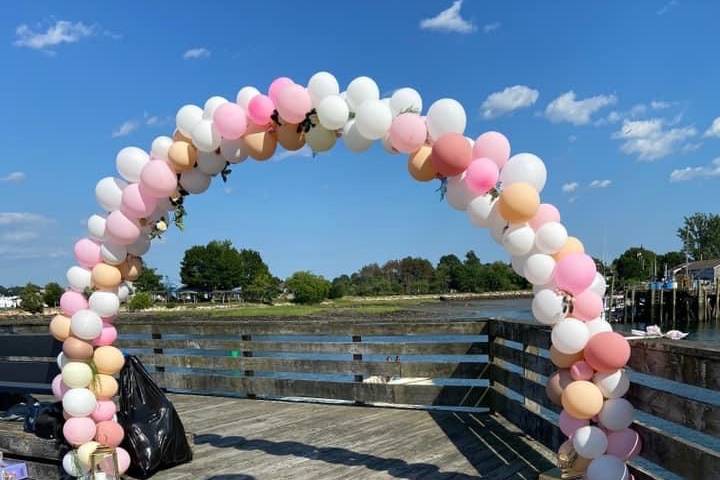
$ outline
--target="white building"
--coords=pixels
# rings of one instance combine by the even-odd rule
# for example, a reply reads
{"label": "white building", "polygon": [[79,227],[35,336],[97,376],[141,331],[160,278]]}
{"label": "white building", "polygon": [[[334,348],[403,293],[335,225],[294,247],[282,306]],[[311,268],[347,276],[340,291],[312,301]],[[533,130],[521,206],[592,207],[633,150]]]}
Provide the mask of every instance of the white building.
{"label": "white building", "polygon": [[21,301],[18,296],[6,296],[0,295],[0,309],[19,308]]}

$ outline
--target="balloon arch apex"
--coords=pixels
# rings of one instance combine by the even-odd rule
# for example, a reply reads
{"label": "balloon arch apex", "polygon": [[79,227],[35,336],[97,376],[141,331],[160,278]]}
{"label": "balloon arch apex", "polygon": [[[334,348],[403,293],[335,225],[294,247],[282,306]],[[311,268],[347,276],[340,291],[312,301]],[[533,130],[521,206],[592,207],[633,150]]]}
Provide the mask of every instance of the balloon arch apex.
{"label": "balloon arch apex", "polygon": [[472,225],[489,229],[492,238],[507,250],[514,270],[533,284],[532,313],[538,322],[552,326],[550,358],[558,370],[548,380],[546,390],[551,401],[563,407],[559,420],[561,431],[570,438],[561,448],[587,460],[586,478],[593,480],[619,480],[629,477],[626,462],[638,453],[639,435],[630,427],[635,409],[623,397],[630,387],[625,367],[631,354],[629,344],[604,318],[605,281],[579,239],[569,235],[557,208],[539,199],[547,178],[545,163],[533,153],[511,154],[510,142],[501,132],[487,131],[473,140],[465,136],[466,114],[460,102],[446,97],[433,102],[423,116],[423,98],[414,88],[402,88],[382,100],[377,83],[367,76],[355,77],[342,92],[337,79],[329,72],[317,72],[304,87],[286,76],[274,79],[265,93],[252,86],[241,87],[233,102],[219,96],[210,97],[202,107],[187,104],[177,111],[174,135],[155,137],[148,152],[134,146],[122,148],[116,156],[117,175],[100,179],[95,188],[96,199],[103,213],[89,216],[87,236],[74,245],[76,264],[67,271],[68,288],[61,298],[61,313],[52,319],[49,331],[64,344],[58,359],[62,372],[52,382],[53,393],[62,403],[68,418],[62,433],[74,448],[62,462],[68,474],[81,477],[89,468],[89,457],[100,440],[117,450],[121,471],[130,466],[130,455],[119,447],[125,433],[115,419],[116,376],[124,365],[123,353],[113,345],[117,337],[115,322],[122,302],[126,301],[143,267],[142,258],[149,250],[153,239],[163,235],[172,221],[182,228],[186,197],[206,192],[214,176],[226,179],[231,167],[247,160],[264,161],[272,157],[279,145],[290,152],[309,147],[314,154],[330,151],[340,138],[350,152],[365,152],[378,140],[389,154],[406,154],[409,176],[422,183],[441,178],[446,189],[444,197],[453,209],[465,211]]}

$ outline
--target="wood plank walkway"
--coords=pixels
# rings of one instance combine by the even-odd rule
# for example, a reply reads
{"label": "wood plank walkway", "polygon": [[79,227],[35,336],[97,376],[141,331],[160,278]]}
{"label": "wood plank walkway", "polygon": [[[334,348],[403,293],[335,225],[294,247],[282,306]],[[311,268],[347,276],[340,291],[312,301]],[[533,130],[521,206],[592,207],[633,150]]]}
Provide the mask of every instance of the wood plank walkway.
{"label": "wood plank walkway", "polygon": [[200,480],[357,479],[410,479],[457,480],[483,478],[492,479],[536,479],[538,473],[551,468],[550,453],[496,414],[462,413],[257,400],[174,394],[170,395],[189,433],[194,434],[194,462],[155,475],[153,480]]}

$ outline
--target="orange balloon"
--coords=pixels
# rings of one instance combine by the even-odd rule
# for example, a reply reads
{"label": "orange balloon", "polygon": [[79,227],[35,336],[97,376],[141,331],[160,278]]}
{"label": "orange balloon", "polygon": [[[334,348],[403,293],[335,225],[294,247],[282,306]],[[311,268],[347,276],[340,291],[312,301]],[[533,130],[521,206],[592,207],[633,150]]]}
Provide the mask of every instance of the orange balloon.
{"label": "orange balloon", "polygon": [[532,185],[523,182],[519,182],[508,185],[502,189],[498,202],[498,207],[500,215],[510,223],[523,223],[528,221],[534,217],[540,205],[540,200],[538,192]]}
{"label": "orange balloon", "polygon": [[94,393],[98,400],[109,400],[118,392],[118,384],[114,377],[101,373],[94,376],[88,388]]}
{"label": "orange balloon", "polygon": [[124,364],[124,357],[121,351],[115,347],[111,346],[101,346],[95,350],[93,357],[93,361],[99,373],[111,375],[117,374],[122,368]]}
{"label": "orange balloon", "polygon": [[276,129],[277,140],[283,148],[289,151],[296,151],[302,148],[305,144],[305,135],[303,131],[297,132],[298,126],[297,124],[284,123]]}
{"label": "orange balloon", "polygon": [[437,139],[433,145],[433,150],[431,160],[436,170],[442,175],[446,177],[454,176],[464,172],[472,160],[472,148],[464,136],[457,133],[446,133]]}
{"label": "orange balloon", "polygon": [[180,141],[188,143],[192,143],[192,139],[183,135],[179,130],[175,130],[174,134],[173,135],[173,140],[178,141]]}
{"label": "orange balloon", "polygon": [[190,170],[195,166],[198,156],[197,150],[191,143],[183,141],[175,141],[170,147],[168,151],[168,158],[174,171],[178,173]]}
{"label": "orange balloon", "polygon": [[584,246],[580,240],[575,237],[568,237],[564,246],[557,252],[553,256],[557,262],[563,258],[571,254],[578,253],[584,253],[585,251]]}
{"label": "orange balloon", "polygon": [[437,178],[438,174],[431,159],[432,149],[429,145],[422,145],[418,150],[410,154],[408,158],[408,170],[411,176],[417,181],[426,182]]}
{"label": "orange balloon", "polygon": [[72,336],[70,336],[63,341],[63,353],[69,358],[73,360],[87,360],[93,357],[94,349],[91,343]]}
{"label": "orange balloon", "polygon": [[273,133],[262,131],[264,132],[253,133],[246,135],[244,138],[247,148],[249,156],[259,161],[269,160],[275,152],[277,145],[277,138]]}
{"label": "orange balloon", "polygon": [[128,256],[126,260],[119,267],[123,279],[127,281],[135,281],[139,277],[142,272],[143,267],[142,260],[138,257],[132,256]]}
{"label": "orange balloon", "polygon": [[67,339],[70,335],[70,329],[71,319],[63,315],[56,315],[51,321],[49,327],[50,332],[53,337],[57,340],[62,342]]}
{"label": "orange balloon", "polygon": [[583,360],[583,350],[575,354],[570,354],[570,355],[559,352],[554,346],[550,346],[550,358],[553,364],[559,368],[564,369],[570,368],[576,361]]}
{"label": "orange balloon", "polygon": [[120,271],[117,267],[102,263],[98,263],[92,270],[92,283],[97,289],[110,290],[117,288],[122,281],[122,276]]}
{"label": "orange balloon", "polygon": [[588,381],[574,381],[565,387],[562,393],[562,405],[569,415],[578,419],[590,419],[599,413],[602,409],[604,400],[603,395],[597,386]]}

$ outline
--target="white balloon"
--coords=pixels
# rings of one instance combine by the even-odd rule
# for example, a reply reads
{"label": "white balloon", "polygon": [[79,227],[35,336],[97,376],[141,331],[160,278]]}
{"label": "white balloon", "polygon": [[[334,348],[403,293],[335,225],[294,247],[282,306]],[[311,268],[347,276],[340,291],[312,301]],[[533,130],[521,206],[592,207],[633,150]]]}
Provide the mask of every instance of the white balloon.
{"label": "white balloon", "polygon": [[536,232],[535,245],[540,252],[548,254],[553,254],[559,251],[566,243],[568,236],[566,228],[561,224],[557,222],[548,222],[541,226]]}
{"label": "white balloon", "polygon": [[308,82],[307,89],[312,101],[312,106],[317,107],[324,98],[331,95],[338,95],[340,90],[337,79],[329,72],[322,71],[314,74]]}
{"label": "white balloon", "polygon": [[168,158],[168,152],[170,148],[173,143],[173,139],[167,136],[159,136],[154,139],[151,145],[151,155],[153,158],[167,160]]}
{"label": "white balloon", "polygon": [[427,114],[426,121],[430,137],[435,140],[447,133],[456,133],[463,134],[465,129],[467,120],[465,111],[461,104],[455,100],[450,98],[443,98],[433,103],[430,107]]}
{"label": "white balloon", "polygon": [[593,382],[599,389],[605,398],[614,399],[623,397],[629,389],[630,381],[628,374],[624,369],[620,369],[613,372],[599,372],[594,375]]}
{"label": "white balloon", "polygon": [[73,266],[66,272],[66,277],[72,290],[79,292],[83,292],[87,288],[91,288],[92,284],[92,274],[90,270],[77,266]]}
{"label": "white balloon", "polygon": [[556,323],[552,330],[551,337],[553,346],[560,352],[569,355],[575,354],[583,350],[589,339],[589,331],[584,322],[573,318],[566,318]]}
{"label": "white balloon", "polygon": [[113,243],[114,242],[105,241],[101,246],[101,255],[105,263],[112,265],[119,265],[123,263],[127,257],[128,252],[126,246]]}
{"label": "white balloon", "polygon": [[232,164],[240,163],[248,158],[248,154],[245,142],[242,138],[234,139],[235,140],[222,139],[220,147],[220,152],[223,158],[228,162]]}
{"label": "white balloon", "polygon": [[612,399],[607,399],[604,403],[602,408],[598,416],[600,424],[612,431],[618,431],[627,428],[632,424],[635,414],[635,409],[629,401],[623,398],[616,398]]}
{"label": "white balloon", "polygon": [[392,114],[389,107],[380,100],[367,100],[361,104],[356,111],[355,122],[357,128],[361,135],[370,140],[377,140],[383,138],[387,133],[392,122]]}
{"label": "white balloon", "polygon": [[562,295],[550,289],[545,289],[536,293],[532,302],[532,311],[535,319],[544,324],[549,325],[553,325],[562,320],[564,316],[564,303]]}
{"label": "white balloon", "polygon": [[540,253],[536,253],[530,255],[525,262],[524,272],[524,276],[528,281],[534,285],[544,285],[552,280],[556,262],[552,256]]}
{"label": "white balloon", "polygon": [[595,278],[589,289],[595,293],[602,298],[605,296],[607,285],[606,281],[604,277],[600,272],[596,272]]}
{"label": "white balloon", "polygon": [[191,138],[193,130],[198,123],[203,120],[203,109],[195,105],[185,105],[179,109],[176,115],[176,126],[180,133],[186,137]]}
{"label": "white balloon", "polygon": [[378,86],[374,80],[366,76],[354,78],[348,86],[346,92],[346,99],[351,111],[356,111],[366,100],[379,100],[380,95]]}
{"label": "white balloon", "polygon": [[527,183],[534,186],[536,190],[540,193],[544,187],[546,182],[547,174],[546,168],[542,160],[534,154],[526,153],[520,153],[511,157],[500,172],[500,180],[503,185],[508,185],[521,182]]}
{"label": "white balloon", "polygon": [[116,166],[119,173],[126,181],[136,183],[140,181],[140,174],[144,166],[149,160],[149,155],[144,151],[137,147],[132,146],[121,149],[116,156]]}
{"label": "white balloon", "polygon": [[585,480],[628,480],[630,476],[627,466],[621,459],[611,455],[603,455],[592,460],[588,466],[585,475]]}
{"label": "white balloon", "polygon": [[495,202],[491,210],[488,220],[488,224],[491,236],[497,244],[502,244],[504,233],[508,226],[507,221],[500,215],[498,207],[498,202]]}
{"label": "white balloon", "polygon": [[329,95],[320,102],[317,108],[317,112],[318,120],[323,127],[329,130],[335,130],[343,128],[348,120],[350,110],[345,100],[340,95]]}
{"label": "white balloon", "polygon": [[525,266],[525,262],[527,261],[528,255],[522,256],[511,256],[511,266],[513,270],[517,275],[524,276]]}
{"label": "white balloon", "polygon": [[447,178],[447,189],[445,195],[447,201],[454,209],[465,212],[470,202],[475,199],[478,195],[469,189],[465,181],[465,175],[463,172],[462,174]]}
{"label": "white balloon", "polygon": [[89,305],[91,310],[101,317],[111,317],[117,315],[120,305],[120,301],[118,295],[112,292],[100,291],[94,291],[89,298]]}
{"label": "white balloon", "polygon": [[117,295],[121,303],[126,302],[129,297],[132,291],[131,285],[130,282],[124,282],[118,287],[118,291]]}
{"label": "white balloon", "polygon": [[88,473],[90,467],[83,464],[74,456],[76,455],[74,451],[70,451],[64,455],[62,461],[62,465],[65,472],[69,475],[73,477],[80,477]]}
{"label": "white balloon", "polygon": [[95,395],[88,388],[74,388],[67,391],[62,399],[63,409],[70,415],[74,417],[85,417],[91,415],[97,407],[97,403]]}
{"label": "white balloon", "polygon": [[598,318],[586,322],[586,326],[587,326],[590,334],[590,338],[599,333],[612,332],[613,330],[611,325],[606,321],[600,318]]}
{"label": "white balloon", "polygon": [[200,120],[193,129],[191,137],[193,143],[199,151],[208,152],[214,151],[221,146],[221,137],[214,127],[213,122],[209,120]]}
{"label": "white balloon", "polygon": [[119,210],[122,204],[122,194],[123,190],[128,184],[122,179],[111,177],[105,177],[98,182],[95,189],[96,198],[99,205],[105,210],[109,212]]}
{"label": "white balloon", "polygon": [[144,256],[149,250],[151,245],[151,240],[148,234],[141,234],[136,241],[126,247],[128,253],[135,256],[140,257]]}
{"label": "white balloon", "polygon": [[57,355],[56,360],[56,365],[57,363],[59,369],[62,370],[64,367],[70,360],[65,356],[63,352],[61,352]]}
{"label": "white balloon", "polygon": [[606,434],[598,427],[587,425],[576,430],[572,438],[573,446],[578,455],[584,458],[592,459],[597,458],[603,455],[607,449],[608,443]]}
{"label": "white balloon", "polygon": [[214,152],[198,152],[197,168],[202,172],[210,176],[215,176],[223,171],[227,163],[221,154],[218,154]]}
{"label": "white balloon", "polygon": [[95,214],[89,217],[87,223],[89,235],[91,239],[99,241],[103,241],[105,237],[106,217]]}
{"label": "white balloon", "polygon": [[513,256],[520,256],[527,255],[532,249],[534,245],[535,233],[529,225],[525,224],[513,224],[504,232],[502,242],[503,247]]}
{"label": "white balloon", "polygon": [[372,144],[372,141],[362,136],[356,127],[356,123],[354,119],[347,122],[343,130],[343,139],[346,146],[350,151],[358,153],[368,150]]}
{"label": "white balloon", "polygon": [[335,130],[329,130],[319,125],[312,128],[305,136],[306,143],[314,153],[324,152],[330,150],[335,144],[337,140],[337,136]]}
{"label": "white balloon", "polygon": [[489,218],[494,204],[496,200],[489,194],[476,197],[470,201],[467,205],[466,211],[471,222],[474,226],[481,227],[488,227],[489,223]]}
{"label": "white balloon", "polygon": [[211,177],[196,169],[189,170],[182,173],[180,179],[180,184],[188,193],[195,194],[199,194],[204,192],[209,188],[211,181]]}
{"label": "white balloon", "polygon": [[413,112],[419,114],[422,112],[422,107],[423,105],[421,95],[414,89],[406,87],[396,90],[390,98],[390,106],[393,116],[396,116],[405,112]]}
{"label": "white balloon", "polygon": [[236,103],[246,110],[251,99],[260,94],[259,90],[257,88],[250,86],[246,86],[239,90],[236,96]]}
{"label": "white balloon", "polygon": [[226,98],[219,96],[212,96],[205,102],[203,112],[203,118],[207,120],[212,120],[215,112],[217,108],[224,104],[229,102]]}
{"label": "white balloon", "polygon": [[98,337],[102,331],[102,321],[99,315],[95,311],[85,309],[77,311],[72,317],[70,329],[73,335],[84,340],[92,340]]}

